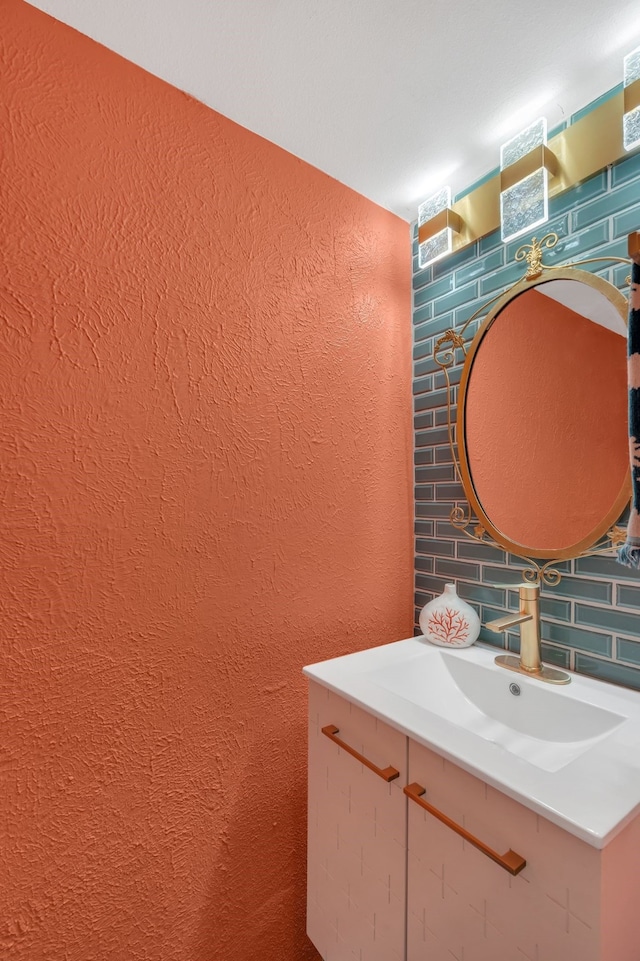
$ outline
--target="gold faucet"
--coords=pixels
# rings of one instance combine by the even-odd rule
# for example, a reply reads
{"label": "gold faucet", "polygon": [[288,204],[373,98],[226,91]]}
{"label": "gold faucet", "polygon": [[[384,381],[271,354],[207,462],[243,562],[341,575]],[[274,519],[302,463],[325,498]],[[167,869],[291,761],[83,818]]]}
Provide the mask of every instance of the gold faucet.
{"label": "gold faucet", "polygon": [[487,630],[503,632],[520,623],[520,658],[513,655],[500,655],[495,658],[495,663],[509,670],[530,676],[549,683],[566,684],[571,680],[570,674],[542,664],[541,655],[540,612],[540,583],[525,583],[518,585],[500,585],[506,587],[519,589],[519,612],[486,623]]}

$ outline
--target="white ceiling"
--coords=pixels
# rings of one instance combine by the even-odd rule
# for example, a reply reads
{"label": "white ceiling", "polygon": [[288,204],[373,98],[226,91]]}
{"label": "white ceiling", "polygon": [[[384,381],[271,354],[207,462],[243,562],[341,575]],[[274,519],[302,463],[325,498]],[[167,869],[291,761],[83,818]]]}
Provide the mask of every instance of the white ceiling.
{"label": "white ceiling", "polygon": [[550,129],[622,80],[622,56],[640,43],[640,4],[635,0],[423,0],[107,0],[29,0],[34,5],[193,96],[238,123],[277,144],[409,221],[416,218],[418,202],[447,182],[456,194],[499,165],[499,145],[539,115],[547,115]]}

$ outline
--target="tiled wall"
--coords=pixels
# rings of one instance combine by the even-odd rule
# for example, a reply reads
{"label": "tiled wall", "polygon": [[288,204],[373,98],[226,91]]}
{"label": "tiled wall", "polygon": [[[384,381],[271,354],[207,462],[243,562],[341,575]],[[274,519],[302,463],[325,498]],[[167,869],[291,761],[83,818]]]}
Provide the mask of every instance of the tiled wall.
{"label": "tiled wall", "polygon": [[[459,328],[484,302],[523,277],[523,265],[514,261],[515,250],[531,238],[526,237],[504,246],[497,231],[472,246],[422,271],[417,268],[417,244],[414,236],[414,411],[415,443],[416,625],[420,608],[443,589],[445,582],[456,582],[459,594],[476,607],[483,624],[518,606],[517,591],[491,585],[521,580],[522,560],[494,547],[472,541],[452,527],[448,518],[457,498],[465,498],[457,480],[448,443],[445,377],[433,360],[433,342],[449,327]],[[564,573],[560,585],[543,588],[541,604],[544,659],[551,663],[640,690],[640,573],[625,568],[611,557],[583,558],[557,565]],[[561,238],[555,249],[545,252],[545,264],[559,264],[596,256],[627,256],[627,234],[640,228],[640,153],[635,154],[551,201],[550,221],[537,235],[553,230]],[[627,293],[628,265],[585,264]],[[481,641],[518,651],[518,633],[497,635],[482,628]],[[449,371],[452,381],[457,386],[462,370],[461,362]],[[467,331],[472,337],[485,315],[484,311]]]}

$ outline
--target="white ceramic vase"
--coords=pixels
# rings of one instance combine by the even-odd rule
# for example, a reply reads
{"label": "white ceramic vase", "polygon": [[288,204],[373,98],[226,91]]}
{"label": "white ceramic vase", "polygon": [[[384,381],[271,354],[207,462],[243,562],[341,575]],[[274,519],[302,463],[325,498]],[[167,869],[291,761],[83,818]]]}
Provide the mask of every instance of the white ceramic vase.
{"label": "white ceramic vase", "polygon": [[455,584],[446,584],[443,593],[429,602],[422,610],[419,617],[419,623],[422,633],[430,643],[440,646],[452,648],[462,648],[470,646],[477,640],[480,630],[480,620],[474,609],[457,595]]}

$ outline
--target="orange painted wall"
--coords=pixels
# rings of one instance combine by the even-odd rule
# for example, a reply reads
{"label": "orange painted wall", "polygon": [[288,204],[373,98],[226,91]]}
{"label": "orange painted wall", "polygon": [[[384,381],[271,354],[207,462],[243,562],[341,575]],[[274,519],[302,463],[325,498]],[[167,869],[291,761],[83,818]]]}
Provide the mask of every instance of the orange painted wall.
{"label": "orange painted wall", "polygon": [[0,808],[3,847],[0,886],[0,957],[26,961],[302,961],[316,957],[304,934],[306,691],[301,665],[412,634],[410,271],[407,225],[338,183],[17,0],[0,0],[2,58],[0,211],[1,543]]}

